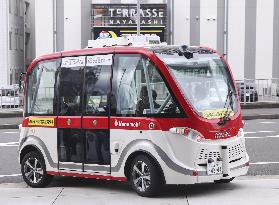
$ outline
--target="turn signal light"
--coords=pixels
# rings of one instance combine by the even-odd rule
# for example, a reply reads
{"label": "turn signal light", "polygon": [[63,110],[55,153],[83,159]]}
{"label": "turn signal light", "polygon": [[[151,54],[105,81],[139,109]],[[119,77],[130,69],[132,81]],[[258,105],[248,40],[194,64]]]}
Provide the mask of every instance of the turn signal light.
{"label": "turn signal light", "polygon": [[188,135],[190,131],[189,130],[188,128],[172,128],[169,130],[173,133],[177,134]]}
{"label": "turn signal light", "polygon": [[194,130],[186,127],[179,127],[175,128],[171,128],[170,131],[171,132],[175,134],[179,134],[183,135],[192,140],[199,142],[203,140],[204,138],[201,134]]}

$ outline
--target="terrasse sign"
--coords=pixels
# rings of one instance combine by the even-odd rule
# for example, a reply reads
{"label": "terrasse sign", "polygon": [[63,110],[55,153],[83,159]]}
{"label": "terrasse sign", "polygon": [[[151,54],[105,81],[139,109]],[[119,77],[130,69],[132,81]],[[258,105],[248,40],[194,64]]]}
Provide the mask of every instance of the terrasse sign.
{"label": "terrasse sign", "polygon": [[[105,38],[109,37],[112,38],[122,36],[123,34],[128,35],[136,35],[137,33],[136,29],[137,23],[137,13],[136,4],[92,4],[91,21],[92,32],[94,39],[101,38]],[[140,21],[141,27],[140,31],[141,35],[158,35],[161,41],[166,41],[166,32],[167,12],[167,8],[166,4],[141,4],[140,15],[141,16]]]}
{"label": "terrasse sign", "polygon": [[[134,4],[92,4],[92,27],[101,26],[136,26],[137,22],[136,18],[137,14],[136,5]],[[141,18],[141,22],[140,22],[142,26],[161,26],[165,27],[166,23],[166,17],[167,13],[166,8],[166,4],[141,4],[140,14]]]}

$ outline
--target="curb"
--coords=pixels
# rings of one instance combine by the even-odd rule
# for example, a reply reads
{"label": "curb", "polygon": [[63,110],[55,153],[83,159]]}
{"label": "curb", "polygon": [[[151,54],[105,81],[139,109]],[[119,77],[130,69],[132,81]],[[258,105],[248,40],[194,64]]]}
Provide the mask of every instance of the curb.
{"label": "curb", "polygon": [[0,118],[10,118],[19,117],[23,117],[23,113],[21,112],[17,112],[5,113],[1,112],[3,113],[0,112]]}
{"label": "curb", "polygon": [[2,124],[1,126],[0,124],[0,129],[19,129],[19,125],[13,124]]}
{"label": "curb", "polygon": [[279,104],[278,102],[276,103],[263,102],[260,102],[256,103],[249,103],[245,104],[241,103],[241,109],[254,109],[269,108],[279,108]]}
{"label": "curb", "polygon": [[244,120],[248,120],[263,119],[279,119],[279,114],[267,115],[269,114],[264,114],[260,115],[256,115],[246,116],[242,116],[242,119]]}

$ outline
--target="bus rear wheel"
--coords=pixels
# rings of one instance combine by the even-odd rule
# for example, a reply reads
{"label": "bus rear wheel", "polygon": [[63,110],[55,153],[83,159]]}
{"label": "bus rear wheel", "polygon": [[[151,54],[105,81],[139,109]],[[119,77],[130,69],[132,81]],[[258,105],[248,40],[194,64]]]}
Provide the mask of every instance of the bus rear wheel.
{"label": "bus rear wheel", "polygon": [[154,196],[159,193],[160,189],[162,186],[162,179],[157,166],[156,165],[152,160],[145,155],[138,155],[132,162],[130,172],[130,180],[132,188],[141,196],[147,197]]}
{"label": "bus rear wheel", "polygon": [[48,175],[46,171],[46,167],[43,158],[40,153],[34,152],[28,152],[23,158],[21,164],[21,170],[24,181],[31,187],[35,188],[39,188],[47,186],[51,181],[52,180],[52,176]]}

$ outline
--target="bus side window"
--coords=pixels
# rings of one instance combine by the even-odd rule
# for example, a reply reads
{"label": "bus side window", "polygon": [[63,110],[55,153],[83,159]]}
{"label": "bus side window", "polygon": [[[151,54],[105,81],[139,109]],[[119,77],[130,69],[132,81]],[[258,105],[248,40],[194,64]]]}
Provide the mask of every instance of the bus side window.
{"label": "bus side window", "polygon": [[107,116],[108,114],[108,96],[110,88],[110,84],[111,66],[105,65],[98,65],[96,66],[90,67],[86,67],[85,76],[85,115],[102,116]]}
{"label": "bus side window", "polygon": [[60,81],[59,94],[60,98],[59,115],[66,116],[77,116],[81,115],[81,108],[80,104],[81,100],[82,85],[83,85],[82,81],[83,71],[83,67],[65,67],[67,68],[61,67],[60,76]]}
{"label": "bus side window", "polygon": [[155,65],[143,56],[134,54],[119,54],[115,56],[113,80],[112,105],[112,114],[118,116],[139,116],[178,117],[182,112],[177,102],[169,90],[157,69]]}
{"label": "bus side window", "polygon": [[55,90],[57,83],[58,67],[60,63],[60,59],[55,60],[45,61],[39,63],[33,70],[31,74],[30,74],[28,78],[27,91],[27,96],[25,106],[25,115],[56,115],[56,110],[57,102],[55,94]]}
{"label": "bus side window", "polygon": [[148,60],[145,61],[147,68],[151,94],[153,102],[154,109],[154,113],[153,114],[163,117],[175,117],[179,116],[182,112],[180,107],[174,96],[173,96],[159,72],[154,63],[153,63]]}
{"label": "bus side window", "polygon": [[138,115],[137,104],[140,100],[140,93],[144,94],[142,90],[145,83],[145,77],[141,59],[142,59],[142,56],[137,54],[119,54],[115,55],[113,76],[111,105],[112,115],[123,116],[134,116]]}

